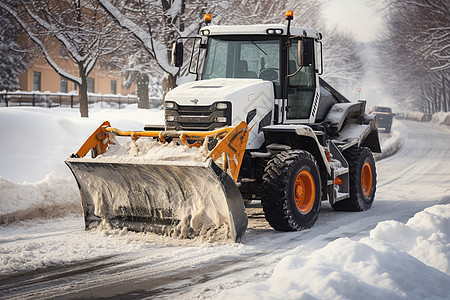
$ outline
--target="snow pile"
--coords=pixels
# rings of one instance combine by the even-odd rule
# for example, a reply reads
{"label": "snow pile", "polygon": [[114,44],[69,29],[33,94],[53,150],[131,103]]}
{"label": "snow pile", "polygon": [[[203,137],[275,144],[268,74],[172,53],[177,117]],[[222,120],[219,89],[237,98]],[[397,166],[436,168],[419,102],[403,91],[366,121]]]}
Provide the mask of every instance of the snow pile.
{"label": "snow pile", "polygon": [[412,112],[398,113],[396,118],[413,120],[423,122],[429,122],[438,126],[450,126],[450,112],[441,112],[443,111],[432,114],[428,113],[416,112]]}
{"label": "snow pile", "polygon": [[434,124],[439,125],[441,125],[450,126],[450,112],[440,112],[433,114],[431,122]]}
{"label": "snow pile", "polygon": [[[421,112],[406,112],[402,114],[401,115],[402,117],[406,119],[418,121],[425,121],[425,114]],[[399,116],[400,118],[400,114]]]}
{"label": "snow pile", "polygon": [[163,111],[158,109],[150,110],[138,109],[136,105],[130,105],[123,109],[90,109],[90,118],[81,118],[78,109],[62,108],[55,108],[49,109],[33,107],[18,107],[0,108],[0,115],[0,139],[2,143],[0,149],[0,176],[16,182],[34,182],[42,180],[50,173],[55,171],[57,175],[72,177],[72,175],[63,161],[72,153],[76,152],[84,142],[101,123],[107,120],[115,127],[124,130],[143,130],[144,125],[150,123],[163,124]]}
{"label": "snow pile", "polygon": [[381,240],[395,247],[397,250],[406,252],[424,263],[450,275],[450,204],[445,205],[438,205],[428,208],[423,211],[418,213],[405,224],[395,221],[388,221],[379,223],[377,227],[371,232],[370,236],[375,239]]}
{"label": "snow pile", "polygon": [[98,161],[107,162],[111,161],[118,162],[134,162],[147,163],[163,161],[166,163],[175,162],[201,164],[205,162],[207,153],[204,148],[200,148],[194,147],[190,148],[183,144],[178,144],[174,142],[170,143],[160,143],[155,139],[142,137],[135,141],[128,138],[126,142],[122,144],[117,143],[109,145],[107,151],[102,155],[97,156],[94,160]]}
{"label": "snow pile", "polygon": [[6,224],[20,220],[47,217],[58,217],[73,213],[81,214],[81,209],[79,192],[75,183],[74,179],[58,177],[52,172],[44,180],[34,183],[15,183],[0,176],[0,224]]}
{"label": "snow pile", "polygon": [[[153,228],[152,224],[139,224],[147,230],[159,232],[173,237],[197,239],[214,242],[231,239],[231,227],[226,195],[216,173],[208,167],[210,162],[206,161],[207,147],[193,148],[174,142],[163,144],[151,138],[142,137],[135,141],[127,137],[126,142],[122,144],[116,143],[109,146],[105,153],[94,158],[77,158],[72,161],[95,162],[91,165],[96,168],[96,176],[91,176],[92,171],[85,175],[81,169],[78,173],[76,166],[74,171],[82,180],[81,189],[93,196],[84,200],[88,203],[84,206],[94,208],[89,212],[104,219],[99,225],[107,228],[113,225],[114,221],[108,221],[122,214],[123,208],[129,208],[133,215],[139,213],[147,216],[151,214],[160,215],[166,220],[176,219],[181,221],[176,225]],[[110,169],[109,164],[121,164],[121,168]],[[129,196],[131,192],[136,193],[139,189],[141,195]],[[128,190],[133,185],[133,191]]]}
{"label": "snow pile", "polygon": [[424,122],[426,122],[430,121],[430,122],[439,126],[450,126],[450,112],[439,112],[432,114],[427,114],[420,112],[407,112],[403,113],[399,113],[396,117],[401,118],[412,120]]}
{"label": "snow pile", "polygon": [[[75,171],[82,179],[79,183],[86,196],[84,205],[93,218],[100,217],[97,222],[91,223],[90,227],[110,228],[115,226],[116,222],[115,218],[123,214],[141,217],[155,216],[158,220],[162,219],[166,221],[181,220],[177,224],[161,226],[152,223],[126,222],[125,226],[134,229],[156,232],[178,238],[187,238],[211,242],[229,240],[232,236],[226,195],[216,174],[206,166],[182,166],[139,164],[128,164],[119,168],[108,169],[108,173],[104,172],[103,166],[98,165],[94,176],[84,176],[81,172]],[[129,190],[131,185],[134,190]],[[115,178],[121,178],[117,182]]]}
{"label": "snow pile", "polygon": [[62,108],[47,109],[34,107],[18,107],[0,108],[0,137],[1,143],[0,152],[0,224],[10,223],[14,221],[40,217],[54,217],[72,213],[80,213],[80,197],[77,185],[72,174],[63,161],[72,153],[76,152],[90,134],[105,120],[109,120],[113,126],[124,129],[137,130],[142,130],[146,123],[163,124],[163,111],[158,109],[152,110],[137,109],[137,105],[130,105],[125,109],[90,109],[90,118],[80,118],[78,109]]}
{"label": "snow pile", "polygon": [[310,255],[304,252],[303,247],[299,246],[277,264],[270,278],[266,281],[249,284],[229,290],[224,291],[219,295],[219,299],[316,299],[360,299],[369,294],[371,299],[430,299],[447,299],[450,292],[449,262],[450,256],[450,204],[432,206],[422,212],[418,213],[405,224],[394,221],[381,222],[371,232],[370,236],[357,241],[346,238],[339,238]]}

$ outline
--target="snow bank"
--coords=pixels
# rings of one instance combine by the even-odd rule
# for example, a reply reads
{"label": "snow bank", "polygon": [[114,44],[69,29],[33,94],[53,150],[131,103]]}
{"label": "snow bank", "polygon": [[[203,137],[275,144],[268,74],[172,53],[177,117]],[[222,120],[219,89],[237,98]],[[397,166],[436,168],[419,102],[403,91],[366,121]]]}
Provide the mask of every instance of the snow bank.
{"label": "snow bank", "polygon": [[402,118],[411,120],[420,121],[426,121],[426,118],[424,113],[420,112],[406,112],[397,114],[398,119],[399,118]]}
{"label": "snow bank", "polygon": [[433,115],[431,121],[434,124],[442,126],[450,126],[450,112],[439,112],[434,114]]}
{"label": "snow bank", "polygon": [[430,122],[433,124],[440,126],[450,126],[450,112],[439,112],[432,114],[427,114],[419,112],[404,112],[406,113],[401,113],[397,114],[397,118],[401,118],[418,121],[425,122]]}
{"label": "snow bank", "polygon": [[384,241],[400,251],[405,252],[416,258],[424,263],[450,275],[450,204],[445,205],[438,205],[428,208],[423,211],[418,213],[405,224],[395,221],[388,221],[379,223],[377,227],[371,231],[370,237],[376,239]]}
{"label": "snow bank", "polygon": [[97,127],[105,120],[110,121],[112,125],[118,128],[132,130],[142,130],[145,124],[163,124],[163,111],[158,109],[148,110],[138,109],[136,105],[130,105],[123,109],[90,109],[90,118],[80,118],[78,109],[62,108],[47,109],[34,107],[18,107],[0,108],[0,138],[1,142],[0,151],[0,224],[10,223],[14,221],[40,217],[53,217],[60,216],[70,213],[80,213],[80,198],[78,189],[72,174],[63,161],[77,150]]}
{"label": "snow bank", "polygon": [[58,217],[73,213],[81,214],[81,208],[79,192],[74,179],[65,177],[57,177],[54,173],[50,173],[44,180],[34,183],[15,183],[0,176],[0,224],[7,224],[16,221],[28,219],[47,217]]}
{"label": "snow bank", "polygon": [[111,125],[122,130],[143,130],[144,124],[163,124],[163,111],[158,109],[150,110],[138,109],[136,105],[130,105],[123,109],[90,109],[90,118],[80,118],[78,109],[62,108],[47,109],[34,107],[18,107],[0,108],[0,139],[2,143],[0,149],[0,176],[15,182],[34,182],[42,180],[51,172],[64,176],[73,176],[63,162],[70,154],[76,152],[93,131],[104,121],[110,121]]}
{"label": "snow bank", "polygon": [[359,299],[368,297],[372,299],[447,299],[450,294],[449,260],[450,256],[450,204],[432,206],[418,213],[405,224],[394,221],[380,222],[377,227],[371,231],[370,236],[357,241],[346,238],[339,238],[310,255],[305,254],[302,245],[293,250],[291,255],[285,257],[278,263],[269,279],[263,282],[253,283],[222,292],[218,299],[232,299],[237,298],[258,299]]}
{"label": "snow bank", "polygon": [[407,135],[407,130],[405,126],[400,122],[394,119],[392,128],[391,135],[379,134],[382,153],[374,153],[374,157],[377,161],[390,156],[396,153],[401,146]]}

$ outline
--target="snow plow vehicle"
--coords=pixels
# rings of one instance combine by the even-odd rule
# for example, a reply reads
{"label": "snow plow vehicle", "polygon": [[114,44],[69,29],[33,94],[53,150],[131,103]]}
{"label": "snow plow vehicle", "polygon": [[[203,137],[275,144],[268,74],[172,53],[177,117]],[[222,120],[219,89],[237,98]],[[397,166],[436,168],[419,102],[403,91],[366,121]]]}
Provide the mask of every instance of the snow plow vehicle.
{"label": "snow plow vehicle", "polygon": [[[248,222],[244,203],[260,198],[267,222],[276,230],[291,231],[311,228],[317,219],[322,201],[329,201],[334,210],[363,211],[372,207],[376,189],[376,166],[371,152],[381,152],[374,116],[365,114],[365,101],[352,103],[322,79],[322,35],[315,29],[291,26],[292,10],[286,13],[288,24],[271,24],[244,26],[222,26],[206,24],[195,38],[188,67],[190,72],[196,74],[197,80],[180,85],[165,95],[165,129],[130,132],[115,129],[107,122],[101,125],[78,151],[65,161],[79,184],[86,227],[90,228],[106,222],[114,227],[125,227],[141,231],[147,230],[184,237],[221,234],[236,242],[242,238]],[[185,38],[179,38],[173,48],[173,61],[176,67],[182,67]],[[116,137],[129,136],[126,147],[118,151]],[[169,148],[186,149],[168,159],[163,159]],[[185,160],[187,149],[197,152]],[[83,157],[92,149],[92,159]]]}

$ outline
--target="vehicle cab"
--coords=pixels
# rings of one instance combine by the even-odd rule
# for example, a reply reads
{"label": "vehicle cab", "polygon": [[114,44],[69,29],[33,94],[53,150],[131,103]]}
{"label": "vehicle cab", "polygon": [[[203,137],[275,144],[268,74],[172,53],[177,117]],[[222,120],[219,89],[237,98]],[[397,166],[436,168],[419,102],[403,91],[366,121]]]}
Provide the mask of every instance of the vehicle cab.
{"label": "vehicle cab", "polygon": [[[250,149],[258,149],[263,142],[262,126],[278,124],[307,124],[314,123],[317,117],[320,91],[318,76],[322,73],[321,34],[315,29],[291,26],[289,16],[287,24],[273,24],[234,26],[209,25],[201,28],[199,36],[190,39],[195,39],[188,70],[196,76],[196,81],[181,85],[168,93],[165,98],[166,118],[166,128],[178,130],[210,130],[222,126],[235,125],[244,119],[250,126],[256,124],[258,130],[253,130],[249,139]],[[179,38],[174,48],[174,65],[181,67],[183,60],[183,49],[186,38]]]}

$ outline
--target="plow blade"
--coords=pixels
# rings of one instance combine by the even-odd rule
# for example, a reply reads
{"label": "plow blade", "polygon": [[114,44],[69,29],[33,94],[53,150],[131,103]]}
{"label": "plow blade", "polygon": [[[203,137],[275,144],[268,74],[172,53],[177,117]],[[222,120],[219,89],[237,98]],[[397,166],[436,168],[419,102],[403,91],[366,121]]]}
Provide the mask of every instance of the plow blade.
{"label": "plow blade", "polygon": [[80,189],[85,220],[86,228],[96,227],[106,222],[113,227],[120,228],[126,227],[131,230],[138,231],[148,231],[183,238],[218,235],[214,238],[224,238],[239,241],[247,228],[247,218],[242,197],[236,185],[229,175],[224,172],[211,161],[202,166],[195,166],[146,164],[81,162],[76,159],[68,159],[66,162],[74,174]]}
{"label": "plow blade", "polygon": [[[73,155],[65,161],[75,177],[80,191],[86,229],[102,226],[117,228],[126,228],[130,230],[143,232],[147,231],[179,238],[198,238],[213,241],[229,239],[239,243],[247,227],[247,217],[243,199],[233,178],[213,161],[212,154],[205,162],[157,161],[149,161],[129,160],[125,162],[119,157],[97,158],[81,158],[77,155]],[[229,138],[229,144],[236,143],[236,134],[233,138]]]}

